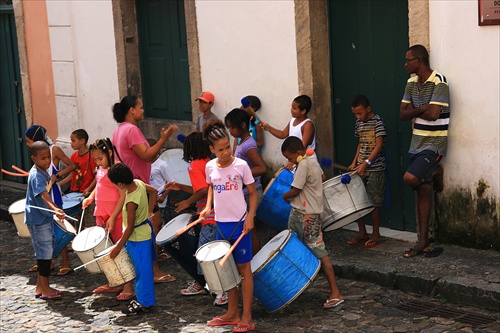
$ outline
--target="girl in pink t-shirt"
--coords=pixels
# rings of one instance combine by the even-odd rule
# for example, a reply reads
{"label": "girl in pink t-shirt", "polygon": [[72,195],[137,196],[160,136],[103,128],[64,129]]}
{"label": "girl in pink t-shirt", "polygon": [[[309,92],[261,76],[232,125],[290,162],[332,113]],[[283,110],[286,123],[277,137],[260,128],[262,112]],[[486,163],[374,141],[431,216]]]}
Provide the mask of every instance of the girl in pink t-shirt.
{"label": "girl in pink t-shirt", "polygon": [[[251,232],[254,226],[254,220],[257,204],[257,194],[251,170],[247,163],[243,160],[233,156],[228,134],[221,120],[206,123],[203,131],[204,137],[209,143],[211,152],[216,155],[216,159],[209,161],[206,165],[206,180],[209,185],[206,208],[200,214],[200,218],[208,215],[214,203],[218,239],[225,239],[233,244],[241,234],[245,234],[234,250],[233,254],[239,273],[243,278],[241,283],[243,300],[243,310],[241,318],[238,306],[238,289],[234,288],[228,292],[228,310],[225,314],[215,317],[207,322],[207,326],[217,326],[235,324],[233,332],[247,332],[255,329],[255,325],[252,319],[251,309],[253,298],[253,290],[254,286],[250,263],[252,256],[252,237]],[[243,191],[244,184],[248,190],[250,196],[248,213]]]}
{"label": "girl in pink t-shirt", "polygon": [[[107,175],[109,169],[114,163],[114,156],[115,150],[109,138],[97,139],[94,144],[90,145],[90,151],[98,167],[95,178],[96,180],[96,186],[89,196],[83,200],[82,206],[85,210],[95,199],[95,208],[94,215],[96,218],[96,224],[105,228],[109,233],[111,240],[115,243],[119,241],[122,235],[122,209],[126,194],[125,190],[119,191],[115,185],[110,181]],[[122,292],[117,296],[117,300],[127,301],[135,296],[132,283],[130,282],[125,284]],[[106,284],[95,289],[93,293],[116,292],[120,292],[122,287],[111,288]]]}

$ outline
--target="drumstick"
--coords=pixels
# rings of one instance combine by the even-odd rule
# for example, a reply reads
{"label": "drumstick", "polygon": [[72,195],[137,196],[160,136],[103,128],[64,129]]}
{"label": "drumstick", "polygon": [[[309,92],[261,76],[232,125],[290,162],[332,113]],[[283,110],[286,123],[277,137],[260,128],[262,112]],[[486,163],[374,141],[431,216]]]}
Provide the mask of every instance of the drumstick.
{"label": "drumstick", "polygon": [[239,237],[234,243],[226,254],[219,263],[221,267],[223,266],[228,259],[229,257],[232,253],[235,248],[241,240],[245,235],[247,233],[242,232],[242,233]]}
{"label": "drumstick", "polygon": [[[37,209],[46,211],[51,212],[55,214],[57,214],[59,213],[53,210],[41,207],[30,205],[29,206],[29,207]],[[73,220],[77,222],[78,222],[78,219],[74,218],[70,216],[66,215],[66,218]]]}
{"label": "drumstick", "polygon": [[106,229],[106,236],[105,249],[107,249],[108,242],[109,236],[109,229]]}
{"label": "drumstick", "polygon": [[259,118],[261,117],[257,116],[256,112],[251,109],[253,108],[248,108],[248,109],[254,118],[255,117],[259,122],[263,123],[263,121]]}
{"label": "drumstick", "polygon": [[97,261],[103,257],[98,257],[100,258],[96,258],[82,265],[75,268],[74,271],[78,270],[84,267],[85,267],[90,264]]}
{"label": "drumstick", "polygon": [[78,233],[79,234],[81,230],[83,220],[84,216],[85,208],[83,208],[82,211],[82,213],[79,226]]}
{"label": "drumstick", "polygon": [[177,232],[176,230],[176,236],[179,236],[197,224],[201,222],[205,218],[200,218],[190,223],[181,229],[180,228]]}
{"label": "drumstick", "polygon": [[27,175],[25,176],[29,176],[29,173],[26,171],[14,165],[10,166],[15,170],[21,173]]}

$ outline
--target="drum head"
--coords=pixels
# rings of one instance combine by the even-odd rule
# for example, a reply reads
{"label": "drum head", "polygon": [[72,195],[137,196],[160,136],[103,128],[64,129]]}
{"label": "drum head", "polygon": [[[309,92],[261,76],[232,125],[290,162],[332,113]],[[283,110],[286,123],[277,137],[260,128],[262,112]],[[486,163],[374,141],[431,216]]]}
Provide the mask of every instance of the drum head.
{"label": "drum head", "polygon": [[167,223],[160,231],[156,237],[156,241],[158,245],[166,244],[166,242],[170,242],[177,238],[176,232],[186,226],[191,220],[192,214],[182,214],[176,217]]}
{"label": "drum head", "polygon": [[213,241],[205,244],[196,251],[196,259],[201,262],[207,262],[214,261],[220,259],[227,253],[231,246],[229,242],[224,240],[216,240],[218,241]]}
{"label": "drum head", "polygon": [[77,206],[80,205],[84,198],[81,193],[77,192],[73,192],[62,196],[63,204],[63,210],[67,210]]}
{"label": "drum head", "polygon": [[283,230],[274,237],[267,243],[263,246],[259,252],[254,256],[251,262],[251,268],[253,275],[262,267],[269,262],[282,247],[286,242],[289,238],[292,232],[289,230]]}
{"label": "drum head", "polygon": [[95,247],[102,242],[106,235],[105,229],[99,226],[95,226],[83,230],[75,237],[72,243],[73,250],[79,252],[83,252],[91,249]]}
{"label": "drum head", "polygon": [[24,213],[26,204],[26,199],[21,199],[11,204],[8,209],[9,213],[12,214]]}
{"label": "drum head", "polygon": [[183,149],[168,149],[160,155],[160,159],[165,161],[168,165],[169,170],[174,178],[176,182],[186,185],[192,186],[188,172],[188,163],[183,160]]}
{"label": "drum head", "polygon": [[62,220],[59,220],[55,214],[53,217],[54,218],[54,222],[59,226],[59,228],[66,232],[71,233],[76,235],[76,230],[71,223],[69,223],[66,219]]}

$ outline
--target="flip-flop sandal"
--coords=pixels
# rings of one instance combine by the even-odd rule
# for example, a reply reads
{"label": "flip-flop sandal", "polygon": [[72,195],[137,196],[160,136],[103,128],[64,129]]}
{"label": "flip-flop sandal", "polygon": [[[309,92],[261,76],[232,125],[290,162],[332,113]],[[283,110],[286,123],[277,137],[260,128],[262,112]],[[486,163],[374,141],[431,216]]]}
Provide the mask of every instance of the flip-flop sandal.
{"label": "flip-flop sandal", "polygon": [[61,299],[62,295],[59,293],[52,293],[54,294],[50,294],[46,296],[40,296],[40,299],[45,300],[57,300]]}
{"label": "flip-flop sandal", "polygon": [[126,310],[122,310],[122,313],[127,314],[125,315],[130,316],[140,314],[144,314],[149,312],[149,307],[144,307],[138,302],[134,300],[131,302]]}
{"label": "flip-flop sandal", "polygon": [[57,274],[57,276],[63,276],[68,275],[74,272],[74,270],[70,267],[63,267],[61,268],[60,268]]}
{"label": "flip-flop sandal", "polygon": [[176,281],[176,278],[170,275],[171,274],[168,274],[164,275],[159,278],[154,280],[154,283],[166,283]]}
{"label": "flip-flop sandal", "polygon": [[238,325],[238,322],[223,320],[221,317],[217,316],[216,316],[211,319],[211,320],[207,322],[207,326],[215,327],[216,326],[233,325]]}
{"label": "flip-flop sandal", "polygon": [[134,293],[126,293],[122,292],[116,296],[116,300],[121,301],[128,301],[135,297],[137,295]]}
{"label": "flip-flop sandal", "polygon": [[347,244],[353,246],[359,245],[359,244],[367,242],[370,239],[367,237],[363,238],[354,238],[347,241]]}
{"label": "flip-flop sandal", "polygon": [[409,251],[404,253],[402,257],[409,258],[425,254],[430,252],[431,250],[429,246],[428,246],[421,250],[415,250],[414,248],[410,248],[410,250]]}
{"label": "flip-flop sandal", "polygon": [[431,250],[427,252],[426,252],[424,256],[427,258],[436,257],[443,253],[444,251],[445,250],[441,247],[436,247]]}
{"label": "flip-flop sandal", "polygon": [[120,293],[123,289],[121,286],[112,288],[107,284],[105,285],[100,286],[92,291],[96,294],[105,293]]}
{"label": "flip-flop sandal", "polygon": [[233,328],[232,332],[239,333],[243,333],[256,330],[255,329],[255,324],[251,324],[237,323],[235,327]]}
{"label": "flip-flop sandal", "polygon": [[376,240],[378,241],[372,240],[368,240],[368,242],[367,240],[363,246],[363,248],[372,248],[381,244],[383,242],[380,240]]}
{"label": "flip-flop sandal", "polygon": [[326,309],[330,309],[338,306],[344,302],[344,299],[340,299],[332,298],[334,299],[329,299],[323,304],[323,308]]}
{"label": "flip-flop sandal", "polygon": [[27,271],[32,272],[37,272],[38,270],[38,265],[36,264],[34,265]]}

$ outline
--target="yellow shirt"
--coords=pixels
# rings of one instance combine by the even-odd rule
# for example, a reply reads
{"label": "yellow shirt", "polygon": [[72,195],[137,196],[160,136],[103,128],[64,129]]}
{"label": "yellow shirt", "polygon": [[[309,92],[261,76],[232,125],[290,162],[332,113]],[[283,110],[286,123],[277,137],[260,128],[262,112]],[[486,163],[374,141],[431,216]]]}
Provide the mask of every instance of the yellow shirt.
{"label": "yellow shirt", "polygon": [[[140,180],[136,179],[134,181],[138,187],[132,192],[127,192],[123,208],[123,231],[127,227],[128,219],[127,208],[127,203],[131,202],[137,204],[138,206],[135,213],[135,220],[134,225],[136,226],[140,224],[145,221],[148,217],[149,211],[149,207],[148,200],[145,183]],[[129,236],[129,241],[142,241],[151,239],[151,228],[149,224],[145,224],[139,227],[135,227],[130,237]]]}

